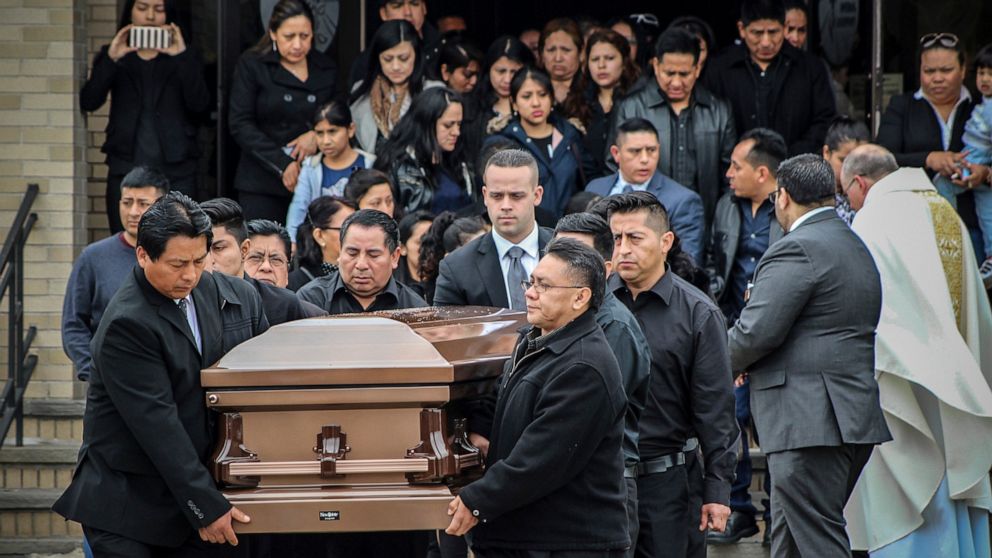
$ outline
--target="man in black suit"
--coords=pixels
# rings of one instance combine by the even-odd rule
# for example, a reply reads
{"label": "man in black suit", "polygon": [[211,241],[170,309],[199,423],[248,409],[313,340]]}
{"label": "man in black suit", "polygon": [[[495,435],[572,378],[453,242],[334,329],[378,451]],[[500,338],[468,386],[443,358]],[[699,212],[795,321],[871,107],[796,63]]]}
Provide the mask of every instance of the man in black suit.
{"label": "man in black suit", "polygon": [[553,231],[538,227],[535,218],[535,208],[541,203],[543,188],[538,183],[538,167],[532,155],[518,148],[498,152],[488,159],[484,172],[483,196],[493,228],[492,232],[476,239],[448,255],[441,261],[433,303],[438,306],[465,305],[477,305],[525,310],[524,294],[519,284],[528,278],[540,259],[541,252],[552,237]]}
{"label": "man in black suit", "polygon": [[772,555],[777,557],[820,556],[842,557],[851,555],[843,509],[875,445],[891,439],[879,402],[879,388],[875,378],[875,333],[881,310],[881,285],[878,270],[865,244],[834,212],[835,179],[829,164],[818,155],[807,154],[783,161],[777,172],[778,190],[772,195],[777,219],[787,234],[768,249],[758,265],[747,304],[728,335],[732,368],[749,373],[752,414],[771,475]]}
{"label": "man in black suit", "polygon": [[[199,373],[223,355],[225,324],[219,287],[211,274],[203,273],[212,237],[210,221],[196,203],[184,195],[174,191],[157,201],[143,216],[139,225],[136,250],[139,267],[132,271],[110,303],[93,339],[93,367],[84,419],[85,433],[72,483],[52,508],[62,516],[81,523],[96,557],[206,556],[218,551],[208,543],[238,543],[231,522],[248,522],[250,518],[232,506],[217,489],[207,467],[212,439]],[[257,301],[257,294],[244,282],[228,286],[243,300]],[[252,333],[260,333],[267,325],[261,312]]]}

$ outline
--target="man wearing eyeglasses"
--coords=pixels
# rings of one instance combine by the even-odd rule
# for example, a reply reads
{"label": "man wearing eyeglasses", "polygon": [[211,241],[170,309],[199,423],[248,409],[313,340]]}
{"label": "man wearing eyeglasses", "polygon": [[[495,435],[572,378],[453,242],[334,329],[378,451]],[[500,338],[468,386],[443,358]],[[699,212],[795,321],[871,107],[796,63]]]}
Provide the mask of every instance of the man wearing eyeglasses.
{"label": "man wearing eyeglasses", "polygon": [[645,557],[705,557],[705,530],[723,531],[730,513],[729,502],[740,432],[735,417],[734,396],[724,316],[710,298],[671,271],[666,260],[675,240],[665,207],[649,192],[635,192],[608,197],[608,216],[615,243],[613,258],[615,272],[608,282],[608,289],[635,315],[647,339],[650,352],[650,381],[646,405],[640,418],[639,447],[640,461],[636,469],[639,527],[636,556]]}
{"label": "man wearing eyeglasses", "polygon": [[545,254],[524,283],[529,330],[519,340],[500,382],[484,477],[464,487],[447,510],[452,519],[446,533],[457,536],[472,532],[471,544],[476,556],[483,558],[564,557],[621,558],[631,543],[627,531],[623,460],[621,448],[627,401],[618,364],[595,315],[605,295],[606,271],[602,257],[593,249],[570,237],[549,241]]}
{"label": "man wearing eyeglasses", "polygon": [[[304,306],[291,291],[251,277],[246,273],[246,257],[252,254],[252,246],[240,205],[228,198],[217,198],[203,202],[200,206],[211,220],[214,241],[210,248],[207,269],[215,273],[245,280],[256,288],[261,298],[264,311],[270,325],[276,325],[287,322],[326,314],[312,305]],[[277,266],[287,267],[286,260],[277,255],[274,261],[268,260],[269,267]],[[288,275],[288,267],[284,273]]]}

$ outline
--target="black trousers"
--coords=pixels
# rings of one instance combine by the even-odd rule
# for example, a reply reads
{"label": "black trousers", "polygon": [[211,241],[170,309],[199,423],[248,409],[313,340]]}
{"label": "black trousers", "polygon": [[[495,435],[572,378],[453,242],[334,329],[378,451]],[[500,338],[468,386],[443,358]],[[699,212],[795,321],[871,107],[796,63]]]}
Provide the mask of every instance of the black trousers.
{"label": "black trousers", "polygon": [[864,467],[870,456],[874,445],[850,445],[806,448],[771,453],[767,455],[768,469],[772,476],[772,509],[771,554],[777,558],[813,556],[850,557],[851,552],[843,510]]}
{"label": "black trousers", "polygon": [[624,550],[573,551],[551,551],[529,550],[501,549],[487,549],[483,550],[473,550],[476,558],[623,558],[625,554]]}
{"label": "black trousers", "polygon": [[701,464],[695,452],[687,453],[685,465],[673,467],[666,472],[642,476],[637,479],[637,500],[639,531],[634,555],[638,558],[702,558],[706,557],[705,532],[698,530],[701,519],[703,476]]}
{"label": "black trousers", "polygon": [[636,478],[625,478],[625,483],[627,491],[626,503],[627,507],[628,530],[631,546],[624,555],[628,558],[632,558],[635,554],[639,530],[637,485]]}
{"label": "black trousers", "polygon": [[83,526],[83,531],[93,553],[94,558],[228,558],[240,556],[238,547],[203,542],[195,531],[180,547],[174,548],[150,545],[116,534]]}
{"label": "black trousers", "polygon": [[285,224],[288,210],[292,198],[284,196],[274,196],[249,192],[238,191],[238,201],[242,208],[245,220],[260,219],[266,219],[274,221],[278,223]]}
{"label": "black trousers", "polygon": [[467,558],[468,554],[468,545],[465,537],[452,536],[447,534],[442,530],[438,530],[431,539],[428,547],[427,558]]}
{"label": "black trousers", "polygon": [[[105,194],[106,210],[109,228],[112,234],[115,234],[123,231],[119,210],[121,195],[120,185],[125,175],[110,174],[107,178],[107,189]],[[196,175],[192,175],[185,177],[169,177],[170,189],[180,191],[196,200],[197,191],[196,193],[197,185]]]}

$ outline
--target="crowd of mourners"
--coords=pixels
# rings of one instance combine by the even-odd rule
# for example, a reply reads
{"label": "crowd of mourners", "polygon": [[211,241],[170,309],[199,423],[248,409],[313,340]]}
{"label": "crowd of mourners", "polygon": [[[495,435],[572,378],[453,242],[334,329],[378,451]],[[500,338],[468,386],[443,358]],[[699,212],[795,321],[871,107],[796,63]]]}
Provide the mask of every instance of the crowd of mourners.
{"label": "crowd of mourners", "polygon": [[[615,383],[597,395],[600,415],[621,406],[616,444],[623,449],[616,488],[597,478],[613,470],[594,455],[558,492],[523,506],[500,481],[531,486],[513,476],[526,442],[535,452],[536,434],[490,446],[491,438],[522,426],[504,410],[472,421],[472,442],[488,455],[489,473],[455,500],[448,533],[339,539],[296,537],[253,539],[252,555],[466,556],[470,543],[477,556],[705,556],[706,543],[731,544],[761,531],[776,556],[851,555],[843,509],[851,496],[867,511],[879,495],[861,496],[854,486],[876,444],[904,439],[885,405],[886,383],[876,377],[874,329],[888,314],[871,285],[887,286],[886,268],[856,220],[874,186],[913,167],[918,187],[950,205],[930,206],[937,236],[963,231],[954,252],[965,281],[946,275],[959,324],[985,324],[992,271],[992,44],[972,56],[981,97],[973,98],[964,81],[969,57],[953,33],[925,34],[918,44],[919,89],[892,98],[874,136],[851,107],[827,62],[810,52],[808,5],[796,0],[743,0],[734,44],[718,45],[707,21],[686,15],[664,26],[651,14],[620,15],[607,22],[562,17],[480,47],[462,17],[448,15],[431,25],[426,0],[379,0],[380,24],[341,84],[335,62],[314,47],[314,16],[305,0],[276,1],[264,34],[237,64],[228,99],[229,132],[241,150],[233,185],[237,196],[197,201],[197,123],[210,99],[199,60],[176,20],[176,1],[128,0],[115,38],[97,54],[80,100],[83,111],[95,111],[111,98],[106,140],[108,238],[88,246],[75,263],[63,300],[63,344],[81,380],[93,380],[88,403],[116,394],[99,362],[114,326],[99,326],[112,298],[136,277],[178,303],[206,359],[204,314],[215,311],[186,291],[170,296],[157,284],[198,265],[221,300],[223,352],[273,325],[310,317],[430,306],[477,305],[523,310],[541,336],[526,337],[514,362],[587,336],[583,319],[604,332],[620,375],[590,374],[580,381]],[[55,510],[81,522],[97,557],[135,538],[156,557],[177,540],[109,524],[85,511],[88,494],[77,479]],[[803,322],[832,296],[857,302],[840,351],[822,349],[824,324]],[[210,239],[204,257],[170,265],[170,220]],[[774,369],[783,341],[802,356],[825,371],[818,387]],[[750,436],[757,431],[768,460],[761,511],[751,500]],[[203,541],[224,542],[226,533],[194,497],[180,504]],[[165,26],[172,40],[166,49],[137,49],[128,44],[131,26]],[[851,536],[855,547],[885,557],[907,551],[888,533],[875,537],[870,525],[865,536]],[[598,418],[577,408],[561,417],[561,427],[588,433]],[[825,211],[835,218],[820,229],[825,248],[795,229],[824,221]],[[864,372],[857,382],[831,384],[831,367]],[[549,485],[546,469],[527,476],[536,494]],[[988,381],[992,369],[987,349],[973,357]],[[604,519],[590,524],[573,520],[580,506]],[[940,493],[956,503],[950,464]],[[973,553],[988,552],[987,515],[984,534],[975,535]],[[928,504],[912,529],[938,521]],[[794,400],[773,389],[790,385],[804,395]],[[979,308],[979,318],[964,320],[965,307]],[[557,456],[553,444],[542,446],[549,463]],[[548,310],[556,297],[573,305]]]}

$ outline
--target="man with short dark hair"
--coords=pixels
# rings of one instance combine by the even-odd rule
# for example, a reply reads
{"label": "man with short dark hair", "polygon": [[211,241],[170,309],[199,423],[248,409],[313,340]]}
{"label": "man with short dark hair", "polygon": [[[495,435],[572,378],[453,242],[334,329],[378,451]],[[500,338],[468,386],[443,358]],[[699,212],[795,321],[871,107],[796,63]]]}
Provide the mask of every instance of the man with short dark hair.
{"label": "man with short dark hair", "polygon": [[91,374],[92,361],[90,343],[109,302],[136,263],[135,249],[139,221],[146,210],[157,200],[168,192],[170,188],[168,180],[163,173],[140,165],[128,173],[121,182],[121,189],[119,214],[123,231],[87,246],[78,257],[67,282],[62,311],[62,337],[63,349],[73,362],[77,377],[85,382]]}
{"label": "man with short dark hair", "polygon": [[[627,556],[634,556],[639,524],[637,512],[636,469],[639,462],[638,441],[638,430],[640,418],[646,402],[650,376],[650,354],[647,341],[635,317],[616,297],[612,292],[607,291],[596,315],[596,320],[605,335],[619,366],[627,401],[625,417],[623,447],[625,469],[624,474],[627,491],[628,526],[631,543]],[[555,238],[572,238],[594,249],[603,257],[607,278],[612,272],[613,236],[608,224],[604,219],[591,213],[574,213],[562,217],[555,231]]]}
{"label": "man with short dark hair", "polygon": [[218,283],[222,284],[229,283],[228,277],[247,281],[258,293],[261,298],[265,313],[270,325],[274,325],[324,314],[316,309],[309,309],[289,290],[273,286],[252,278],[246,274],[244,261],[250,250],[251,244],[245,224],[241,206],[236,202],[228,198],[214,198],[199,205],[211,220],[213,239],[208,260],[208,270],[227,277],[218,277]]}
{"label": "man with short dark hair", "polygon": [[400,252],[398,226],[391,217],[377,210],[365,209],[354,213],[345,220],[340,231],[341,247],[337,272],[315,279],[300,289],[296,294],[301,300],[312,303],[330,314],[355,313],[425,307],[427,303],[410,288],[395,280],[392,275],[399,262]]}
{"label": "man with short dark hair", "polygon": [[[213,551],[208,543],[238,543],[231,521],[248,522],[250,518],[232,506],[217,488],[207,466],[214,437],[200,384],[200,371],[222,358],[227,342],[222,311],[225,301],[212,274],[203,273],[212,236],[210,221],[196,203],[182,193],[173,192],[155,202],[142,217],[138,229],[136,249],[139,268],[133,269],[109,304],[93,339],[93,365],[84,420],[84,437],[72,482],[52,508],[59,514],[81,524],[95,556],[209,556]],[[258,301],[258,295],[244,282],[230,286],[236,294],[250,301]],[[267,326],[260,311],[252,333],[262,332]]]}
{"label": "man with short dark hair", "polygon": [[850,546],[845,528],[844,507],[874,446],[891,439],[879,402],[879,387],[875,377],[875,333],[879,320],[882,297],[879,273],[866,246],[833,211],[836,180],[830,165],[820,155],[805,154],[783,161],[777,172],[778,189],[773,195],[777,220],[788,233],[768,249],[758,265],[747,304],[728,334],[733,370],[747,372],[750,381],[751,411],[771,476],[772,556],[850,556]]}
{"label": "man with short dark hair", "polygon": [[730,512],[728,504],[740,433],[734,416],[733,387],[723,314],[709,297],[669,270],[666,260],[674,242],[665,207],[653,196],[643,191],[610,197],[608,206],[610,225],[615,241],[613,261],[615,272],[609,281],[609,289],[633,312],[646,336],[651,353],[651,376],[648,399],[640,420],[639,445],[641,461],[636,472],[640,531],[637,543],[637,556],[705,556],[704,532],[708,528],[722,531]]}
{"label": "man with short dark hair", "polygon": [[535,209],[543,197],[543,189],[539,183],[539,171],[533,155],[520,149],[507,149],[494,153],[485,163],[482,194],[492,226],[492,231],[456,250],[441,260],[433,302],[436,306],[467,305],[487,306],[525,310],[526,304],[520,283],[528,277],[540,258],[540,254],[552,235],[552,231],[537,226]]}
{"label": "man with short dark hair", "polygon": [[658,171],[660,139],[657,129],[645,118],[632,118],[623,122],[618,128],[614,144],[610,148],[610,152],[618,167],[617,173],[591,181],[585,190],[604,197],[636,191],[646,191],[654,195],[665,207],[669,214],[674,232],[681,242],[683,250],[694,258],[697,263],[702,262],[704,252],[705,220],[702,202],[699,195]]}
{"label": "man with short dark hair", "polygon": [[617,362],[594,316],[605,295],[606,270],[601,255],[575,239],[561,238],[550,241],[545,254],[526,282],[527,318],[532,327],[520,339],[501,379],[485,476],[463,488],[448,509],[453,518],[446,532],[459,537],[472,529],[471,545],[479,558],[534,556],[587,556],[619,558],[630,544],[624,502],[622,443],[626,401]]}
{"label": "man with short dark hair", "polygon": [[[700,46],[698,38],[683,28],[667,29],[657,40],[652,64],[655,79],[616,104],[611,117],[611,131],[608,137],[608,146],[613,144],[621,124],[631,118],[645,118],[653,124],[661,138],[665,138],[667,145],[662,145],[657,165],[660,173],[697,192],[702,200],[705,219],[703,237],[707,234],[717,200],[726,192],[722,171],[730,162],[730,155],[737,138],[737,131],[730,105],[713,94],[696,79],[699,68]],[[611,158],[607,153],[608,166],[614,168]]]}
{"label": "man with short dark hair", "polygon": [[[756,128],[744,134],[733,152],[730,165],[727,170],[731,191],[718,202],[707,260],[706,270],[710,277],[711,291],[729,323],[735,322],[746,302],[746,294],[758,263],[768,247],[783,236],[784,232],[775,217],[774,205],[768,197],[778,189],[775,177],[779,165],[786,157],[787,148],[779,133],[763,128]],[[756,520],[757,510],[751,501],[750,491],[752,472],[747,431],[747,426],[750,422],[749,385],[746,378],[739,378],[735,386],[736,414],[742,434],[742,451],[738,463],[730,501],[732,513],[726,530],[721,533],[708,533],[709,543],[728,544],[758,533]],[[766,527],[763,543],[770,541],[770,505],[765,501],[764,516]],[[766,473],[764,483],[769,486],[769,477]]]}
{"label": "man with short dark hair", "polygon": [[824,64],[814,56],[796,48],[786,41],[784,29],[786,12],[783,0],[743,0],[738,28],[743,45],[731,46],[708,63],[706,81],[709,88],[717,95],[727,100],[733,109],[734,119],[739,133],[758,127],[771,128],[784,137],[790,155],[820,152],[826,132],[837,111],[829,77]]}

